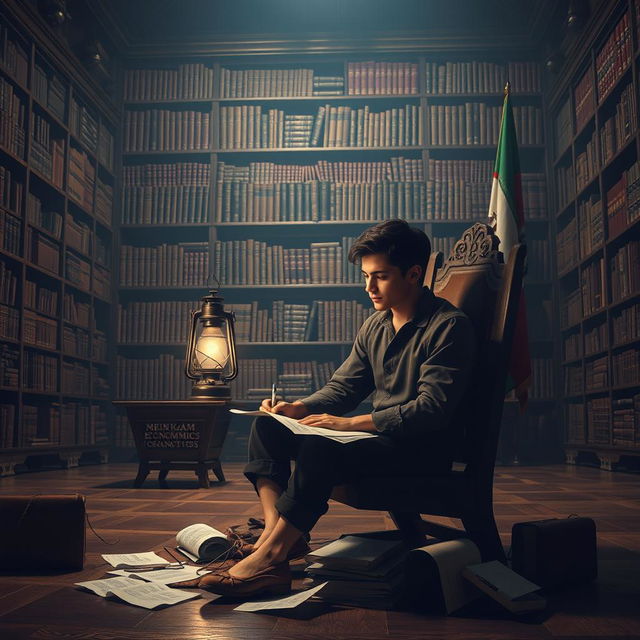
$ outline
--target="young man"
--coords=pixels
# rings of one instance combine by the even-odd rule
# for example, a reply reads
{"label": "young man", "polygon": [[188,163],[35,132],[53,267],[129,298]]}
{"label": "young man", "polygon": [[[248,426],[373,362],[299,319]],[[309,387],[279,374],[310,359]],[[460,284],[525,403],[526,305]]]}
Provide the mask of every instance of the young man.
{"label": "young man", "polygon": [[[422,285],[430,252],[428,236],[401,220],[390,220],[368,229],[355,241],[348,258],[353,262],[360,260],[366,290],[377,312],[367,319],[358,332],[350,355],[321,390],[294,403],[262,401],[262,409],[295,418],[307,425],[342,430],[371,432],[379,436],[343,444],[318,436],[297,436],[271,417],[257,418],[252,427],[245,476],[255,485],[264,514],[266,528],[253,547],[246,545],[242,551],[244,558],[227,570],[202,577],[197,585],[220,594],[242,596],[286,592],[292,586],[288,560],[308,552],[305,536],[328,509],[327,503],[333,487],[356,477],[440,473],[450,468],[457,431],[452,416],[469,383],[475,352],[475,333],[467,316]],[[356,408],[373,391],[373,412],[351,417],[343,416]],[[289,461],[297,461],[292,474]]]}

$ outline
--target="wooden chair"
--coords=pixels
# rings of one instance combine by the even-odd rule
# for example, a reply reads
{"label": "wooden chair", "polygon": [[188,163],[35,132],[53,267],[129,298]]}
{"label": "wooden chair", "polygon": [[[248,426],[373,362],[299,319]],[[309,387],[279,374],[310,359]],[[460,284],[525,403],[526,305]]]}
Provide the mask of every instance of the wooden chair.
{"label": "wooden chair", "polygon": [[[461,406],[457,420],[462,420],[466,408],[471,408],[461,426],[464,434],[461,449],[452,470],[448,474],[414,477],[371,477],[334,488],[331,498],[359,509],[387,511],[408,542],[414,546],[424,545],[427,534],[440,539],[469,537],[479,546],[484,560],[494,559],[505,560],[493,512],[493,474],[505,393],[507,369],[521,287],[526,249],[522,244],[512,247],[506,266],[498,249],[498,240],[491,227],[478,223],[465,231],[442,268],[437,270],[438,258],[433,256],[426,273],[425,286],[433,282],[433,292],[464,311],[472,321],[477,332],[479,347],[473,381]],[[422,518],[420,514],[456,518],[462,521],[462,529],[442,525]]]}

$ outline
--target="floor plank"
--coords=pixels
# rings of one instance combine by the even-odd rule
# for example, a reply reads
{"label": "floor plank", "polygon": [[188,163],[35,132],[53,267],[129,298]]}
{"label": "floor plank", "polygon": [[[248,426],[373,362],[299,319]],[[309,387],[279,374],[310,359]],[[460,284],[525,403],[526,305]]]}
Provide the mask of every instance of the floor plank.
{"label": "floor plank", "polygon": [[[73,583],[102,577],[107,569],[101,553],[156,550],[173,543],[176,530],[199,520],[221,529],[260,514],[254,491],[244,478],[240,464],[226,464],[227,484],[214,484],[209,490],[197,489],[193,473],[171,472],[167,489],[159,488],[156,478],[149,477],[142,488],[132,488],[137,466],[130,464],[110,464],[0,478],[0,495],[33,495],[39,493],[81,493],[87,496],[88,518],[105,543],[88,530],[86,564],[82,572],[44,576],[0,574],[0,636],[3,640],[44,639],[198,640],[208,638],[236,640],[283,640],[345,638],[350,640],[464,638],[518,640],[557,638],[640,638],[640,619],[637,613],[640,596],[640,477],[628,474],[614,474],[596,469],[560,465],[540,467],[502,467],[496,471],[495,508],[498,527],[505,546],[510,543],[511,526],[516,522],[566,516],[574,513],[594,518],[598,530],[599,581],[550,594],[548,611],[526,619],[516,619],[489,605],[464,615],[445,617],[405,611],[386,612],[343,608],[315,603],[297,617],[233,612],[235,604],[205,593],[203,598],[153,613],[76,590]],[[318,545],[334,539],[338,533],[391,529],[395,527],[386,513],[360,512],[333,502],[313,532],[312,543]],[[442,523],[457,524],[453,519],[440,518]],[[302,588],[300,571],[294,587]]]}

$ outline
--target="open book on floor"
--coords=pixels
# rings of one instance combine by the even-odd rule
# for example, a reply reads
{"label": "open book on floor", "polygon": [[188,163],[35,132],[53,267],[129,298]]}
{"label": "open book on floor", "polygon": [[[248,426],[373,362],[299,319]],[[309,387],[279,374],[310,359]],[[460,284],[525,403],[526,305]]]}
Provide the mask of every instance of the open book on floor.
{"label": "open book on floor", "polygon": [[246,411],[238,409],[230,409],[230,412],[238,415],[253,416],[268,416],[278,421],[285,426],[295,434],[300,435],[319,435],[341,443],[346,443],[361,439],[368,438],[377,437],[377,434],[359,431],[340,431],[319,427],[310,426],[303,424],[297,420],[283,415],[261,410]]}
{"label": "open book on floor", "polygon": [[227,539],[225,534],[206,524],[202,523],[197,523],[188,526],[181,530],[176,535],[176,549],[183,555],[196,563],[207,563],[216,560],[224,560],[228,558],[229,553],[233,546],[233,542]]}

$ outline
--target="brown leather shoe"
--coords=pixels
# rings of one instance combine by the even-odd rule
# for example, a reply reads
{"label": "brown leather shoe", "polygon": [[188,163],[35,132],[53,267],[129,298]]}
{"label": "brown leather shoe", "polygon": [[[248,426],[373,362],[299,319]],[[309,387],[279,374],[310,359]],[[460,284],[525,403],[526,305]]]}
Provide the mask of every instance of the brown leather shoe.
{"label": "brown leather shoe", "polygon": [[247,598],[262,595],[266,596],[285,595],[291,591],[292,575],[287,561],[276,565],[268,567],[248,578],[237,578],[229,575],[228,571],[208,574],[200,578],[198,587],[223,596]]}

